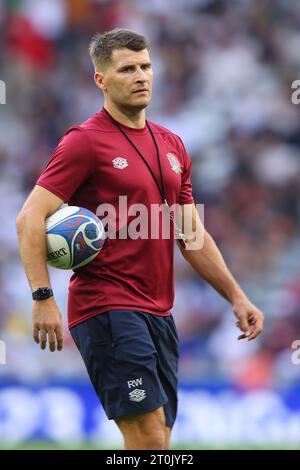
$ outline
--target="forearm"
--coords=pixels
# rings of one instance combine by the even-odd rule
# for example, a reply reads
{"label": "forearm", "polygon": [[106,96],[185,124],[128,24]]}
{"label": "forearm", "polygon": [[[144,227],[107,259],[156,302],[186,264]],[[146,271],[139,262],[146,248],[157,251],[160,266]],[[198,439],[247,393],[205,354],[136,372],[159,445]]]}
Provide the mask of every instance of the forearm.
{"label": "forearm", "polygon": [[245,298],[246,296],[230,272],[219,250],[211,236],[205,231],[204,234],[204,240],[203,247],[198,250],[185,250],[180,247],[182,253],[185,258],[193,268],[198,275],[206,281],[228,301],[233,304],[235,302]]}
{"label": "forearm", "polygon": [[46,238],[45,221],[43,217],[36,214],[28,214],[18,218],[17,223],[17,229],[20,254],[26,275],[28,279],[30,286],[33,291],[40,287],[50,287],[50,281],[46,261]]}

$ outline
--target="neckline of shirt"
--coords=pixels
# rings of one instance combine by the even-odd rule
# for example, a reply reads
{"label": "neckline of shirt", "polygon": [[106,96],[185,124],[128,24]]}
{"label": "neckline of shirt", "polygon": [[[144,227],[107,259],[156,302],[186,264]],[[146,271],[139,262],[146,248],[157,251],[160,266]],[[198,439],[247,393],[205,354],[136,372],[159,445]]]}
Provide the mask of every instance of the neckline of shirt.
{"label": "neckline of shirt", "polygon": [[[144,135],[148,133],[149,133],[149,131],[146,124],[143,128],[133,128],[125,125],[119,122],[118,121],[119,126],[128,134],[137,135]],[[117,130],[118,130],[116,126],[114,125],[105,112],[103,108],[102,108],[100,112],[100,116],[105,118],[107,122],[109,122],[114,129]]]}

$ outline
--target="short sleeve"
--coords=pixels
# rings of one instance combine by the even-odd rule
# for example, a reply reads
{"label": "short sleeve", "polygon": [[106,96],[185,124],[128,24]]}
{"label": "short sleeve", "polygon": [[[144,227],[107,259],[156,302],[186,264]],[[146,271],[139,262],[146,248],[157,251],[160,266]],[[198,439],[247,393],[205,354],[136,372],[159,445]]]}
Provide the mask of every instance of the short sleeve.
{"label": "short sleeve", "polygon": [[178,200],[178,203],[181,205],[194,203],[194,200],[192,192],[191,174],[192,170],[192,163],[190,158],[181,139],[177,136],[179,140],[180,146],[182,152],[184,164],[182,171],[182,179],[180,192]]}
{"label": "short sleeve", "polygon": [[45,169],[37,181],[36,184],[50,191],[65,201],[67,203],[77,189],[87,180],[94,170],[94,156],[90,142],[84,131],[78,127],[72,127],[63,137],[54,151]]}

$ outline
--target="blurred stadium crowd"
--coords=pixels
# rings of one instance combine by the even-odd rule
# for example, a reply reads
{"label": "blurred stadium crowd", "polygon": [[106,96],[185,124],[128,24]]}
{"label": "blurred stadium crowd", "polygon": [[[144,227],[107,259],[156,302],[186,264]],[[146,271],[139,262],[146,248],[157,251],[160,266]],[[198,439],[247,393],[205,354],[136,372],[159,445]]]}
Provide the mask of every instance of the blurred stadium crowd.
{"label": "blurred stadium crowd", "polygon": [[[217,242],[233,272],[251,298],[264,312],[267,320],[264,334],[255,343],[236,342],[238,334],[230,306],[194,274],[176,249],[176,302],[173,310],[181,339],[181,380],[187,383],[229,383],[239,388],[290,386],[300,381],[299,368],[291,363],[291,343],[300,337],[300,241],[299,237],[300,155],[300,130],[299,107],[291,102],[291,82],[300,78],[300,3],[292,0],[172,0],[123,0],[10,0],[0,2],[0,79],[5,81],[7,88],[6,105],[0,105],[0,338],[7,344],[7,366],[0,367],[0,377],[42,382],[52,378],[64,379],[86,376],[81,359],[70,338],[65,321],[65,350],[61,353],[40,352],[31,337],[31,304],[30,293],[17,251],[15,216],[62,135],[71,124],[82,122],[102,107],[102,97],[93,82],[93,70],[87,51],[89,41],[94,32],[125,26],[146,35],[152,43],[152,56],[155,75],[154,99],[147,116],[182,136],[193,162],[193,186],[196,203],[205,203],[205,225]],[[58,303],[65,314],[68,273],[52,270],[51,277]]]}

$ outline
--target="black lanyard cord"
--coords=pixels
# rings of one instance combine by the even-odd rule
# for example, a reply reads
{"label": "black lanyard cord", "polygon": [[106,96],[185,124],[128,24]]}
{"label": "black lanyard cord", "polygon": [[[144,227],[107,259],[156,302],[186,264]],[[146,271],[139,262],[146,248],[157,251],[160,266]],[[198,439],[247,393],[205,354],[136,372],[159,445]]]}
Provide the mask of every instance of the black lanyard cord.
{"label": "black lanyard cord", "polygon": [[155,138],[151,128],[148,122],[146,120],[146,124],[155,145],[158,163],[160,173],[161,183],[161,188],[158,181],[150,166],[142,154],[120,125],[110,114],[105,108],[103,108],[105,112],[108,116],[112,122],[124,136],[131,145],[136,151],[145,163],[153,178],[159,191],[163,201],[166,203],[166,196],[164,182],[160,159],[160,154],[157,142]]}
{"label": "black lanyard cord", "polygon": [[162,171],[160,158],[160,154],[157,142],[155,138],[152,130],[147,120],[146,119],[146,124],[156,148],[157,159],[160,173],[161,183],[161,188],[158,181],[150,166],[142,154],[133,142],[122,128],[119,122],[115,120],[105,108],[103,109],[111,121],[118,129],[124,136],[130,144],[133,147],[144,162],[152,176],[155,182],[164,203],[166,207],[171,221],[173,222],[175,231],[179,239],[180,244],[185,248],[185,241],[186,237],[181,231],[176,222],[170,210],[166,197],[163,174]]}

